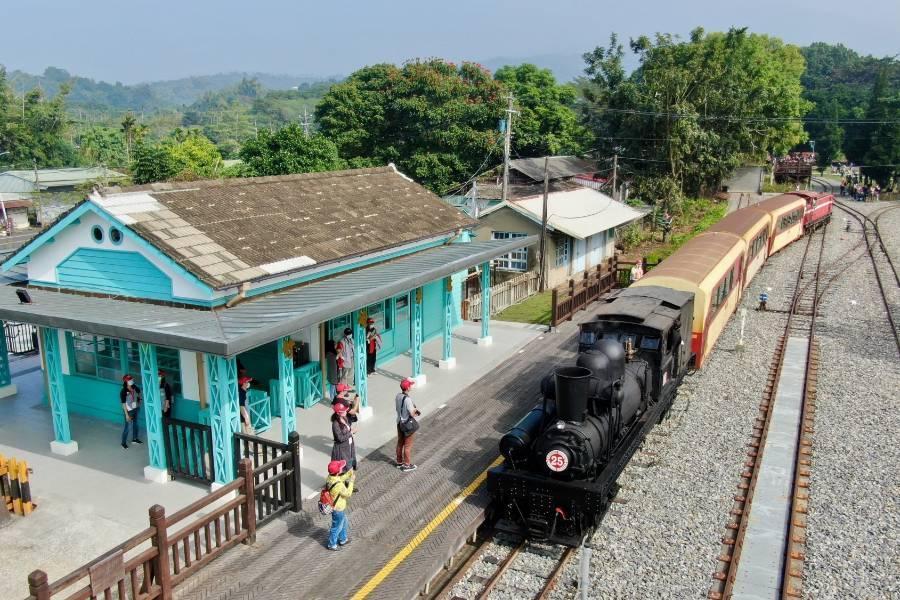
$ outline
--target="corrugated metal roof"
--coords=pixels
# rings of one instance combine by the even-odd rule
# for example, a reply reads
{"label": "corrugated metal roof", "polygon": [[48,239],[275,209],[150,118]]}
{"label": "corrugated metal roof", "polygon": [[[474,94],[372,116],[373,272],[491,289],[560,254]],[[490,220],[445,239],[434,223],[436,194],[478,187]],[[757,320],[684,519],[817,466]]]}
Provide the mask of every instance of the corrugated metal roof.
{"label": "corrugated metal roof", "polygon": [[753,205],[753,208],[766,211],[770,214],[801,202],[805,205],[806,200],[801,196],[790,193],[766,199],[758,203]]}
{"label": "corrugated metal roof", "polygon": [[231,308],[212,310],[197,310],[100,297],[92,297],[31,288],[32,304],[20,304],[13,289],[7,288],[0,293],[0,318],[150,343],[182,349],[230,356],[299,331],[304,328],[410,290],[519,248],[536,244],[537,236],[509,240],[450,244],[310,284],[246,301]]}
{"label": "corrugated metal roof", "polygon": [[[595,171],[597,163],[572,156],[551,156],[548,161],[548,178],[551,180],[574,176],[580,174]],[[510,168],[520,172],[535,181],[544,181],[545,157],[517,159],[509,161]]]}
{"label": "corrugated metal roof", "polygon": [[[47,190],[56,187],[70,187],[93,181],[112,180],[120,180],[126,178],[125,174],[102,167],[37,169],[37,180],[41,190]],[[35,170],[24,170],[12,170],[0,173],[0,192],[35,192]]]}
{"label": "corrugated metal roof", "polygon": [[[576,190],[552,193],[548,194],[548,225],[557,231],[578,239],[584,239],[590,236],[641,218],[646,214],[595,190],[579,186]],[[526,213],[538,222],[542,220],[543,204],[542,195],[508,202],[512,209]]]}
{"label": "corrugated metal roof", "polygon": [[720,232],[733,233],[743,237],[759,227],[761,223],[768,223],[770,218],[768,212],[758,209],[754,206],[732,212],[710,227],[707,232]]}

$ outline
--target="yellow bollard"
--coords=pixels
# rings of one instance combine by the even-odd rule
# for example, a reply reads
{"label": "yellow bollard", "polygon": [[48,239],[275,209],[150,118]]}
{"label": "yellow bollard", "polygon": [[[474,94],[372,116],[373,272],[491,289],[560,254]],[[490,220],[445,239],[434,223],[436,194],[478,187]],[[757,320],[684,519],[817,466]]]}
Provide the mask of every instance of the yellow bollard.
{"label": "yellow bollard", "polygon": [[19,471],[18,476],[20,491],[22,511],[22,514],[26,516],[32,512],[33,508],[33,504],[31,499],[29,478],[28,476],[29,470],[26,461],[23,460],[19,465]]}
{"label": "yellow bollard", "polygon": [[18,464],[15,458],[10,458],[8,464],[8,468],[10,479],[10,484],[13,512],[18,515],[23,515],[18,478]]}
{"label": "yellow bollard", "polygon": [[0,494],[6,510],[11,511],[12,507],[10,489],[10,483],[6,458],[0,453]]}

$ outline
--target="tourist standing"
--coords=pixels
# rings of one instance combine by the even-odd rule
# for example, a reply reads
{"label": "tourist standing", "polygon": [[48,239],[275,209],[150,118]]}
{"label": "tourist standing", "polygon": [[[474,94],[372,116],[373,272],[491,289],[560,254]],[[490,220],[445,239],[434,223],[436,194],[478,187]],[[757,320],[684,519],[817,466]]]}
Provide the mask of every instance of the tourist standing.
{"label": "tourist standing", "polygon": [[253,378],[246,375],[238,379],[239,388],[238,392],[239,396],[239,406],[241,429],[242,433],[250,435],[254,434],[252,423],[247,406],[248,392]]}
{"label": "tourist standing", "polygon": [[327,380],[329,399],[333,400],[336,396],[336,392],[335,388],[340,381],[340,373],[338,367],[338,356],[335,342],[331,339],[327,339],[325,343],[326,382]]}
{"label": "tourist standing", "polygon": [[422,414],[417,408],[409,395],[411,389],[415,383],[413,379],[407,378],[400,383],[401,392],[395,398],[395,406],[396,410],[398,439],[396,449],[396,466],[405,472],[414,471],[417,467],[412,461],[411,454],[414,436],[419,427],[418,421],[415,419]]}
{"label": "tourist standing", "polygon": [[367,321],[366,338],[367,366],[367,375],[373,374],[376,369],[376,363],[377,353],[380,349],[382,345],[381,337],[376,328],[374,319],[368,317]]}
{"label": "tourist standing", "polygon": [[174,405],[174,397],[172,388],[166,379],[166,373],[162,370],[158,370],[158,377],[160,393],[160,400],[162,404],[162,413],[165,418],[171,418],[171,412]]}
{"label": "tourist standing", "polygon": [[355,432],[350,422],[348,406],[342,402],[336,402],[332,407],[334,413],[331,418],[333,441],[333,447],[331,456],[332,460],[346,461],[348,465],[355,470],[357,465],[355,445],[353,435]]}
{"label": "tourist standing", "polygon": [[349,385],[353,385],[354,379],[354,354],[355,356],[354,342],[352,334],[352,329],[348,327],[344,329],[343,336],[336,346],[338,359],[338,366],[340,370],[340,381]]}
{"label": "tourist standing", "polygon": [[132,441],[141,445],[142,442],[139,437],[138,416],[139,408],[141,401],[141,392],[139,387],[134,384],[134,378],[127,374],[123,376],[123,385],[120,391],[120,400],[125,419],[124,427],[121,439],[121,446],[125,449],[129,448],[128,441],[129,426],[131,427],[132,435]]}
{"label": "tourist standing", "polygon": [[630,282],[633,283],[637,281],[642,278],[644,274],[643,261],[642,257],[637,257],[637,258],[630,272]]}
{"label": "tourist standing", "polygon": [[347,468],[347,462],[343,460],[332,460],[328,465],[328,476],[326,480],[326,486],[332,498],[332,524],[329,534],[327,549],[335,551],[350,543],[349,534],[349,524],[346,512],[348,500],[354,491],[355,471]]}

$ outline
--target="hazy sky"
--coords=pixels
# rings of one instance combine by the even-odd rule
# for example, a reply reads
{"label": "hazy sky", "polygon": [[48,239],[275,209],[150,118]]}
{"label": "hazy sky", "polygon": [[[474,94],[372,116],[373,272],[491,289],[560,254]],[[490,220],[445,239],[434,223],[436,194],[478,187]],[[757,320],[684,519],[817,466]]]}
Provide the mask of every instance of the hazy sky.
{"label": "hazy sky", "polygon": [[615,2],[576,0],[417,0],[337,0],[318,2],[279,0],[0,0],[0,65],[38,73],[51,64],[93,78],[127,83],[230,71],[249,71],[318,75],[345,74],[365,64],[433,56],[473,60],[553,54],[576,55],[605,43],[613,30],[624,38],[659,31],[686,34],[699,24],[708,30],[724,30],[731,26],[748,26],[752,31],[772,34],[802,46],[813,41],[840,42],[862,53],[889,55],[900,53],[900,3],[896,0],[760,0],[736,2],[725,0],[654,0]]}

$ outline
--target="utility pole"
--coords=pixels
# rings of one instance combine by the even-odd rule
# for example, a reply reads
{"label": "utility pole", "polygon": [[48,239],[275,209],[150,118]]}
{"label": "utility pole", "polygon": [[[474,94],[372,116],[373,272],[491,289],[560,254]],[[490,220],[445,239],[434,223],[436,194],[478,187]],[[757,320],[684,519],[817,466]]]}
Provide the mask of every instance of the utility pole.
{"label": "utility pole", "polygon": [[511,93],[507,96],[508,106],[506,110],[505,129],[504,152],[503,172],[502,195],[501,199],[504,203],[508,197],[509,175],[509,159],[511,148],[512,126],[512,115],[518,111],[513,111],[513,104],[514,98]]}
{"label": "utility pole", "polygon": [[540,252],[539,261],[540,268],[539,275],[539,292],[545,291],[546,257],[545,258],[546,235],[548,215],[549,175],[549,157],[545,155],[543,190],[541,233],[539,251]]}
{"label": "utility pole", "polygon": [[617,199],[616,195],[617,177],[617,154],[614,154],[613,166],[612,181],[612,198]]}

